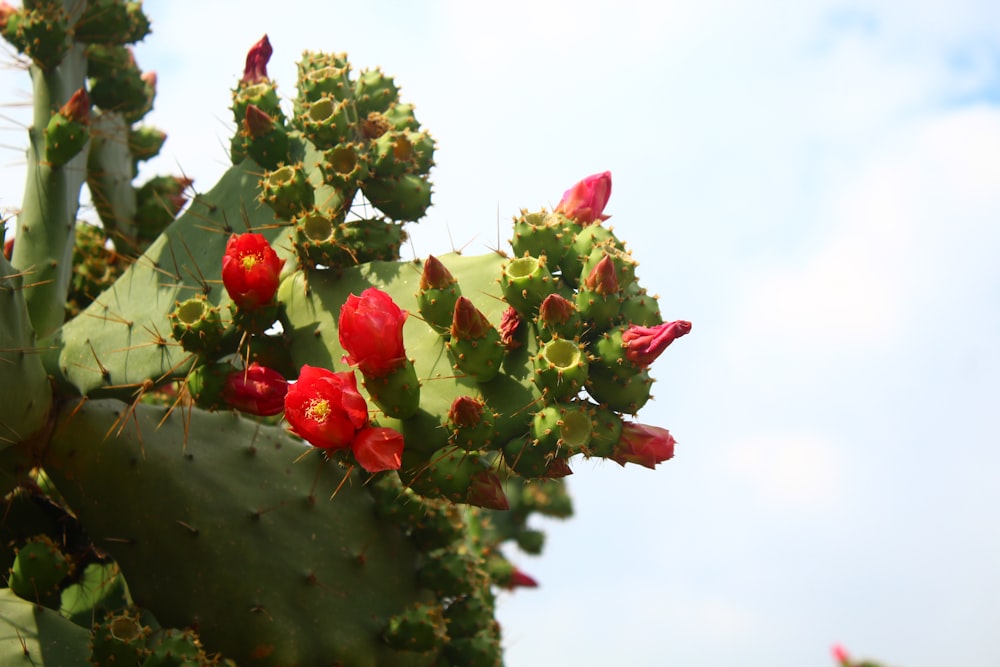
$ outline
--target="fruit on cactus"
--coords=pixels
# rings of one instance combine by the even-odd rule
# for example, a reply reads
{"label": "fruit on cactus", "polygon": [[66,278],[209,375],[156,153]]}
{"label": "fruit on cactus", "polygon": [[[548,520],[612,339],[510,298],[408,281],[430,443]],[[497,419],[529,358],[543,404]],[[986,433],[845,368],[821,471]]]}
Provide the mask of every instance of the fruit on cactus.
{"label": "fruit on cactus", "polygon": [[642,368],[648,367],[674,340],[689,333],[692,325],[689,321],[678,320],[652,327],[636,326],[629,327],[622,335],[626,358]]}
{"label": "fruit on cactus", "polygon": [[604,172],[586,177],[565,192],[554,212],[563,214],[581,224],[585,225],[608,219],[610,216],[602,214],[611,194],[611,174],[608,170]]}
{"label": "fruit on cactus", "polygon": [[254,362],[244,370],[234,370],[226,376],[222,390],[222,398],[227,404],[241,411],[260,416],[272,416],[280,413],[285,409],[284,402],[288,387],[286,379],[278,372]]}
{"label": "fruit on cactus", "polygon": [[240,309],[253,310],[272,302],[277,291],[280,273],[285,261],[279,258],[263,235],[255,233],[245,233],[232,235],[227,244],[222,263],[222,279],[225,287],[233,301]]}
{"label": "fruit on cactus", "polygon": [[658,427],[629,422],[624,422],[619,441],[616,445],[610,457],[623,466],[628,462],[637,464],[652,469],[658,464],[672,458],[674,453],[675,440],[668,430]]}
{"label": "fruit on cactus", "polygon": [[407,317],[407,311],[401,309],[386,292],[374,287],[363,290],[360,296],[350,294],[341,309],[338,326],[340,343],[347,352],[344,361],[359,368],[366,376],[379,377],[392,372],[406,363],[403,335],[403,325]]}
{"label": "fruit on cactus", "polygon": [[368,425],[368,408],[364,397],[358,392],[354,372],[334,372],[326,369],[304,365],[296,382],[290,386],[285,398],[285,417],[294,432],[314,446],[323,449],[340,449],[350,446],[357,432]]}

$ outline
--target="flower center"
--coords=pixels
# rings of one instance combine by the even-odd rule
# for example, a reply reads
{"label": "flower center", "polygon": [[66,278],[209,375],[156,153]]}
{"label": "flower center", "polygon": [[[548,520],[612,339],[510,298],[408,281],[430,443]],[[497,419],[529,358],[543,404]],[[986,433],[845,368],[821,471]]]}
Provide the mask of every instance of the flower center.
{"label": "flower center", "polygon": [[305,413],[307,418],[320,423],[325,422],[331,411],[329,401],[325,399],[313,399],[307,407]]}
{"label": "flower center", "polygon": [[262,255],[258,253],[250,253],[242,256],[241,261],[243,268],[247,271],[252,270],[256,264],[263,261]]}

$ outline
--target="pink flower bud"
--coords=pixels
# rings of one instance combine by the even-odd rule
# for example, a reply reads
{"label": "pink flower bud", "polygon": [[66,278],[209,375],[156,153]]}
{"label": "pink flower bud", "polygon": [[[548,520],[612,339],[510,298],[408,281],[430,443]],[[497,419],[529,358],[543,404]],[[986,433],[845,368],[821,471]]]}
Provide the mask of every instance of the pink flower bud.
{"label": "pink flower bud", "polygon": [[650,327],[632,325],[623,333],[622,338],[626,356],[630,361],[643,368],[647,367],[676,339],[685,335],[691,331],[691,322],[679,320]]}
{"label": "pink flower bud", "polygon": [[658,464],[673,457],[674,452],[675,440],[667,429],[635,423],[625,422],[618,442],[615,446],[610,457],[623,466],[627,463],[634,463],[652,469]]}
{"label": "pink flower bud", "polygon": [[59,110],[60,115],[70,120],[74,120],[83,124],[88,124],[90,119],[91,102],[89,96],[84,88],[79,88]]}
{"label": "pink flower bud", "polygon": [[222,391],[222,399],[231,406],[241,411],[260,416],[269,416],[281,413],[285,408],[285,399],[288,385],[284,377],[276,371],[253,362],[246,370],[235,370],[226,377]]}
{"label": "pink flower bud", "polygon": [[848,653],[844,647],[839,644],[835,644],[831,649],[832,655],[839,665],[846,667],[850,666],[850,658]]}
{"label": "pink flower bud", "polygon": [[475,306],[469,299],[463,296],[458,298],[456,302],[451,330],[452,337],[464,340],[476,340],[484,337],[492,327],[488,319]]}
{"label": "pink flower bud", "polygon": [[602,173],[589,176],[581,181],[565,192],[555,211],[575,220],[579,223],[585,225],[610,218],[602,212],[610,197],[611,191],[611,173],[607,171]]}
{"label": "pink flower bud", "polygon": [[539,308],[539,320],[550,325],[566,324],[576,311],[575,305],[564,297],[558,294],[554,293],[547,296],[542,302]]}
{"label": "pink flower bud", "polygon": [[612,295],[619,292],[619,285],[617,273],[614,264],[609,256],[605,255],[598,263],[584,281],[584,286],[588,289],[602,296]]}
{"label": "pink flower bud", "polygon": [[266,34],[248,51],[246,59],[244,74],[241,83],[248,84],[253,84],[268,79],[266,66],[272,54],[273,50]]}

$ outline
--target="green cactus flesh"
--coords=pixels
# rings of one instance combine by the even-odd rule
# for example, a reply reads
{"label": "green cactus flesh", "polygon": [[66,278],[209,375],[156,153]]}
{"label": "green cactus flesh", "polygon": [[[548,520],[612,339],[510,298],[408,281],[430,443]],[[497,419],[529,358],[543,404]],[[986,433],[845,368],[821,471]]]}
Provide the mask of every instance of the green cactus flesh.
{"label": "green cactus flesh", "polygon": [[[154,609],[162,624],[179,627],[196,625],[205,645],[245,665],[336,664],[353,665],[433,665],[433,655],[394,651],[380,638],[390,619],[415,602],[436,599],[434,591],[416,588],[416,550],[395,525],[378,519],[361,475],[355,474],[342,486],[345,471],[316,452],[297,461],[306,449],[279,429],[245,421],[230,413],[176,412],[162,423],[164,408],[138,404],[131,415],[127,405],[107,398],[65,407],[45,459],[46,468],[97,544],[109,551],[120,565],[136,603]],[[186,438],[186,430],[212,436]],[[104,441],[108,431],[121,435]]]}

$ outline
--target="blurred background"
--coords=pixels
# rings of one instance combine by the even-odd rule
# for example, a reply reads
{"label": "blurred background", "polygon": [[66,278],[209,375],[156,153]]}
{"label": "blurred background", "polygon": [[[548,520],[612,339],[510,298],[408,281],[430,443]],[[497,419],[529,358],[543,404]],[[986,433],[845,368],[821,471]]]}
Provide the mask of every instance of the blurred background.
{"label": "blurred background", "polygon": [[[543,557],[510,554],[542,587],[500,595],[508,667],[543,665],[831,665],[830,644],[901,667],[1000,665],[1000,533],[997,529],[1000,464],[1000,87],[1000,3],[983,0],[792,1],[640,0],[595,1],[417,2],[209,2],[146,0],[154,31],[136,50],[139,66],[158,73],[157,107],[146,119],[170,135],[160,157],[143,167],[143,175],[184,172],[204,192],[228,166],[230,90],[241,75],[246,50],[266,32],[275,50],[268,71],[288,97],[294,95],[295,63],[303,50],[347,51],[355,69],[382,65],[438,142],[434,203],[426,220],[410,227],[410,254],[487,251],[505,243],[518,209],[552,207],[576,180],[602,170],[614,173],[609,223],[632,247],[642,284],[660,295],[664,316],[695,325],[653,365],[655,400],[639,412],[639,421],[669,428],[678,441],[675,458],[656,470],[579,460],[570,479],[577,517],[540,524],[550,536]],[[4,52],[0,210],[19,206],[30,81],[8,47]]]}

